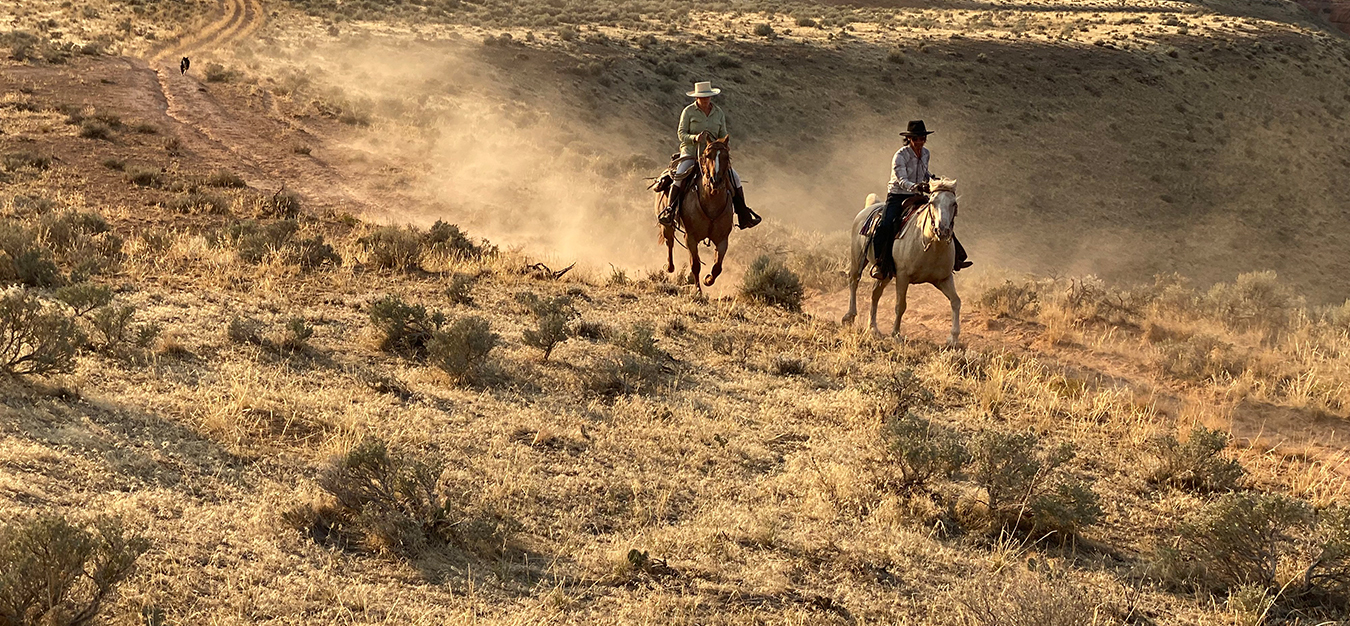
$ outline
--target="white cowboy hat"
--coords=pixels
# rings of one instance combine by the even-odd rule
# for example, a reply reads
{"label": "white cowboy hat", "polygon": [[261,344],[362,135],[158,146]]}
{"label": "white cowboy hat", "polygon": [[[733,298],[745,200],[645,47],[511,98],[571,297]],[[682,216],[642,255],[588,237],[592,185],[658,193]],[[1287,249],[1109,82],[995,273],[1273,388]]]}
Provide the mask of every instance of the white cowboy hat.
{"label": "white cowboy hat", "polygon": [[687,92],[687,96],[694,97],[711,97],[720,94],[721,90],[716,88],[711,88],[711,82],[696,82],[693,91]]}

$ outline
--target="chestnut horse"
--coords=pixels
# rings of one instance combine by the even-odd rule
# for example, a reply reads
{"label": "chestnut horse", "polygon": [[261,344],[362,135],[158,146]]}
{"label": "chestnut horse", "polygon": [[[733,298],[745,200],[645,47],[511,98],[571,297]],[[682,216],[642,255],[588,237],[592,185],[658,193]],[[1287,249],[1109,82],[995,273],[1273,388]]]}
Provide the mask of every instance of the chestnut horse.
{"label": "chestnut horse", "polygon": [[[685,243],[690,255],[690,281],[697,286],[701,294],[702,285],[712,286],[721,272],[733,223],[732,199],[733,195],[729,149],[729,136],[706,143],[698,162],[700,172],[697,186],[686,184],[677,223],[682,226],[685,234]],[[709,275],[700,285],[701,263],[698,248],[699,244],[706,241],[715,248],[716,258]],[[661,226],[661,239],[668,249],[667,272],[674,273],[673,249],[675,242],[676,225]],[[657,194],[657,210],[663,206],[664,194]]]}

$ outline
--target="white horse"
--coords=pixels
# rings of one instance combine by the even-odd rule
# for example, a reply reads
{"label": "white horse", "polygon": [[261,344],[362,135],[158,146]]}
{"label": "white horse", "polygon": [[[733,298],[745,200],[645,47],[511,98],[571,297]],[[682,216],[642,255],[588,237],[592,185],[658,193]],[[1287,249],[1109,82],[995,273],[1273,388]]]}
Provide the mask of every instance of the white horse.
{"label": "white horse", "polygon": [[[929,283],[941,290],[951,302],[952,324],[948,345],[958,345],[960,330],[959,316],[961,303],[954,282],[955,247],[953,243],[954,223],[957,212],[956,180],[933,179],[930,183],[930,202],[913,214],[892,247],[896,268],[897,294],[895,326],[891,335],[898,336],[902,317],[905,311],[908,286],[912,284]],[[849,310],[842,320],[844,324],[853,324],[857,314],[856,304],[858,284],[865,268],[876,261],[871,239],[861,233],[864,223],[872,211],[879,205],[876,194],[869,194],[863,209],[853,222],[849,283],[850,293]],[[870,329],[879,333],[876,318],[879,300],[891,278],[876,280],[872,293]]]}

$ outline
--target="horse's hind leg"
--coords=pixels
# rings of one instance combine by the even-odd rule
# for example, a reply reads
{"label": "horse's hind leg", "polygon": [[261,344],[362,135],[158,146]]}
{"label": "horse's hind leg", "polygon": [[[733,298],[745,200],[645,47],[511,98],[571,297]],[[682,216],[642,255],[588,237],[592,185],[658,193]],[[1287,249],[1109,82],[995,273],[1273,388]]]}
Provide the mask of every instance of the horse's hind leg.
{"label": "horse's hind leg", "polygon": [[722,270],[724,257],[728,247],[728,243],[729,239],[724,239],[716,245],[716,255],[714,264],[709,274],[704,283],[707,286],[712,286]]}
{"label": "horse's hind leg", "polygon": [[848,311],[841,321],[844,325],[850,325],[855,321],[857,314],[857,291],[861,276],[861,270],[859,256],[855,249],[851,255],[850,266],[848,276],[849,298],[849,306]]}
{"label": "horse's hind leg", "polygon": [[945,294],[951,303],[952,313],[952,327],[948,342],[949,346],[954,347],[959,344],[960,328],[960,318],[961,300],[956,290],[954,276],[948,276],[947,279],[934,285]]}

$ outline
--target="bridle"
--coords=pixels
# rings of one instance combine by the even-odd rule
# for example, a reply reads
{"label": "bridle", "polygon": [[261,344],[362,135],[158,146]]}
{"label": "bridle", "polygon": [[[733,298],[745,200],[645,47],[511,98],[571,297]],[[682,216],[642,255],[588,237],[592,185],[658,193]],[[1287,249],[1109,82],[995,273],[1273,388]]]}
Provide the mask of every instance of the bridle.
{"label": "bridle", "polygon": [[718,189],[724,187],[729,180],[730,160],[729,149],[725,143],[711,142],[704,149],[699,163],[702,175],[704,190],[705,194],[712,194]]}
{"label": "bridle", "polygon": [[[935,241],[949,242],[954,236],[954,228],[943,236],[939,227],[938,218],[940,211],[936,202],[938,193],[956,193],[948,188],[929,193],[929,200],[921,210],[924,215],[918,225],[924,233],[931,232],[936,234],[931,238],[925,234],[923,250],[927,251]],[[953,223],[957,215],[959,206],[954,196],[952,206],[952,215]]]}

